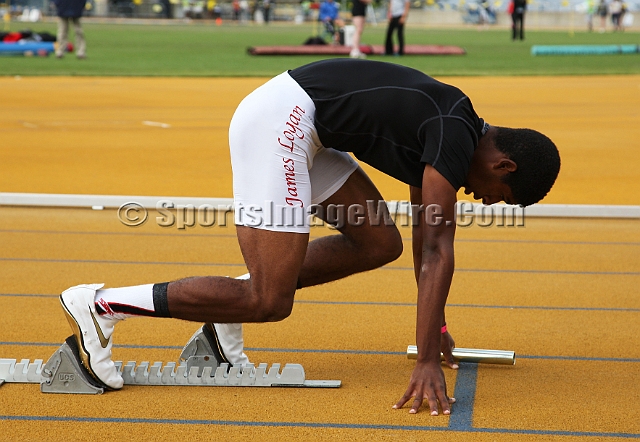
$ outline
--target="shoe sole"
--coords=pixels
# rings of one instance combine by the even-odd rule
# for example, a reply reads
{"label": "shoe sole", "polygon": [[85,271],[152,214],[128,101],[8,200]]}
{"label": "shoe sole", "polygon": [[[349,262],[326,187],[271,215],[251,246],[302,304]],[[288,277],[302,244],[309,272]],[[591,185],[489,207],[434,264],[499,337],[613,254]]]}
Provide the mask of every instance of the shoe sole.
{"label": "shoe sole", "polygon": [[98,377],[93,371],[90,364],[90,355],[86,349],[80,328],[77,322],[65,304],[61,295],[60,302],[68,322],[72,330],[77,345],[78,355],[79,355],[81,364],[86,368],[87,372],[93,379],[95,381],[108,390],[116,390],[109,386],[100,379]]}
{"label": "shoe sole", "polygon": [[[101,388],[105,389],[110,388],[102,382],[94,378],[92,374],[85,368],[84,364],[80,363],[79,368],[81,372],[87,383],[97,388]],[[80,362],[81,360],[79,349],[75,336],[71,334],[65,341],[75,357],[76,361]]]}
{"label": "shoe sole", "polygon": [[222,363],[226,363],[230,366],[232,365],[229,361],[224,352],[220,343],[215,327],[212,323],[207,323],[202,326],[202,331],[204,335],[207,339],[210,346],[219,365]]}

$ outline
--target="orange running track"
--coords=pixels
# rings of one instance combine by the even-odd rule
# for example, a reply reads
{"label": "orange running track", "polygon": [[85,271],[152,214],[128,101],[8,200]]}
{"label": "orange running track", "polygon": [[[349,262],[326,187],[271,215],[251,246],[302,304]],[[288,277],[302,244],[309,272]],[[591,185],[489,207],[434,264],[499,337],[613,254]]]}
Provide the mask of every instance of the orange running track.
{"label": "orange running track", "polygon": [[[447,310],[448,325],[459,347],[514,350],[518,358],[516,366],[465,365],[457,372],[445,369],[449,392],[459,399],[450,417],[390,409],[405,390],[414,362],[405,358],[406,345],[414,343],[416,292],[410,253],[410,228],[401,226],[406,248],[403,257],[381,269],[298,292],[292,316],[281,323],[245,326],[246,351],[254,362],[303,363],[308,379],[341,379],[344,385],[338,390],[130,386],[98,396],[40,394],[38,385],[6,384],[0,387],[0,440],[174,440],[224,439],[229,440],[428,440],[446,438],[475,441],[606,441],[640,439],[640,220],[562,219],[530,219],[521,227],[477,226],[458,229],[456,270]],[[226,142],[226,126],[238,101],[263,79],[0,78],[0,134],[0,189],[4,192],[25,192],[231,197],[231,178]],[[245,269],[232,226],[159,227],[152,212],[147,223],[137,228],[123,226],[114,210],[0,207],[0,358],[47,359],[70,332],[56,297],[63,289],[79,283],[104,282],[111,287],[165,281],[192,275],[241,275]],[[531,126],[551,135],[561,150],[564,165],[557,186],[544,202],[584,204],[640,204],[638,114],[640,77],[526,78],[445,78],[469,93],[479,114],[495,125]],[[135,318],[119,324],[115,337],[114,360],[174,361],[198,324],[168,319]],[[407,199],[406,187],[371,172],[386,199]],[[313,237],[335,233],[319,226],[312,231]]]}

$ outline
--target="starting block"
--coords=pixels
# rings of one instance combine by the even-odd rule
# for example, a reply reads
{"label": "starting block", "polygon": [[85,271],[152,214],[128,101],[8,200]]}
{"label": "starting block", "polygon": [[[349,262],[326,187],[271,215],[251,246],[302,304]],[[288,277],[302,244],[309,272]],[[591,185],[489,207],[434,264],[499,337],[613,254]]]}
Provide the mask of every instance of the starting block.
{"label": "starting block", "polygon": [[[341,386],[341,380],[306,380],[303,365],[287,363],[281,370],[281,365],[276,363],[269,366],[265,363],[234,366],[224,363],[219,366],[202,331],[195,334],[183,349],[179,362],[156,362],[151,364],[145,361],[140,363],[115,361],[116,368],[121,373],[125,385],[170,386],[212,386],[320,388],[337,388]],[[0,386],[4,383],[38,383],[42,393],[89,394],[103,394],[105,387],[96,382],[81,363],[75,338],[70,335],[43,366],[43,360],[37,359],[33,362],[27,359],[0,359]]]}

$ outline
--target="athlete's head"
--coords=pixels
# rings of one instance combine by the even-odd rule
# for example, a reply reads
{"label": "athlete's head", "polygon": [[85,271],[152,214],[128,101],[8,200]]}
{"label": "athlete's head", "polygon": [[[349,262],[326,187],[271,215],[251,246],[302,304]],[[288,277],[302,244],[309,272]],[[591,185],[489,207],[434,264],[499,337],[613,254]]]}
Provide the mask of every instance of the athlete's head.
{"label": "athlete's head", "polygon": [[475,199],[482,199],[485,204],[492,204],[499,201],[526,206],[536,203],[544,198],[554,184],[560,170],[560,156],[555,144],[546,136],[536,131],[528,129],[513,129],[501,127],[492,127],[481,139],[474,155],[465,186],[467,195],[473,192]]}
{"label": "athlete's head", "polygon": [[510,187],[516,202],[522,206],[526,206],[536,203],[544,198],[553,186],[560,170],[560,158],[558,150],[554,143],[546,136],[536,131],[529,129],[496,128],[498,129],[495,139],[495,145],[498,150],[503,153],[516,163],[517,169],[502,178],[503,182]]}

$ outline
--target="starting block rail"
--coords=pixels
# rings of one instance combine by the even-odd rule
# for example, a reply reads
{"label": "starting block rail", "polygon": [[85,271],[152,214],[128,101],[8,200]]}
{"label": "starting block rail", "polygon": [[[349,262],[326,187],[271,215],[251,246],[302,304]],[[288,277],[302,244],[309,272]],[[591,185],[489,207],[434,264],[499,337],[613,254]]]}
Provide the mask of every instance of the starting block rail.
{"label": "starting block rail", "polygon": [[[269,366],[265,363],[234,366],[224,363],[218,365],[214,356],[209,355],[195,354],[178,363],[172,362],[155,362],[151,364],[146,361],[139,363],[131,361],[125,364],[120,361],[115,362],[116,368],[121,374],[125,385],[168,386],[211,386],[262,387],[325,388],[337,388],[341,386],[341,380],[306,380],[303,365],[287,363],[281,369],[281,364],[276,363]],[[0,386],[4,383],[33,383],[40,384],[42,393],[97,394],[102,394],[106,388],[93,379],[79,361],[78,350],[74,339],[71,335],[43,366],[43,359],[37,359],[32,362],[28,359],[0,359]]]}

